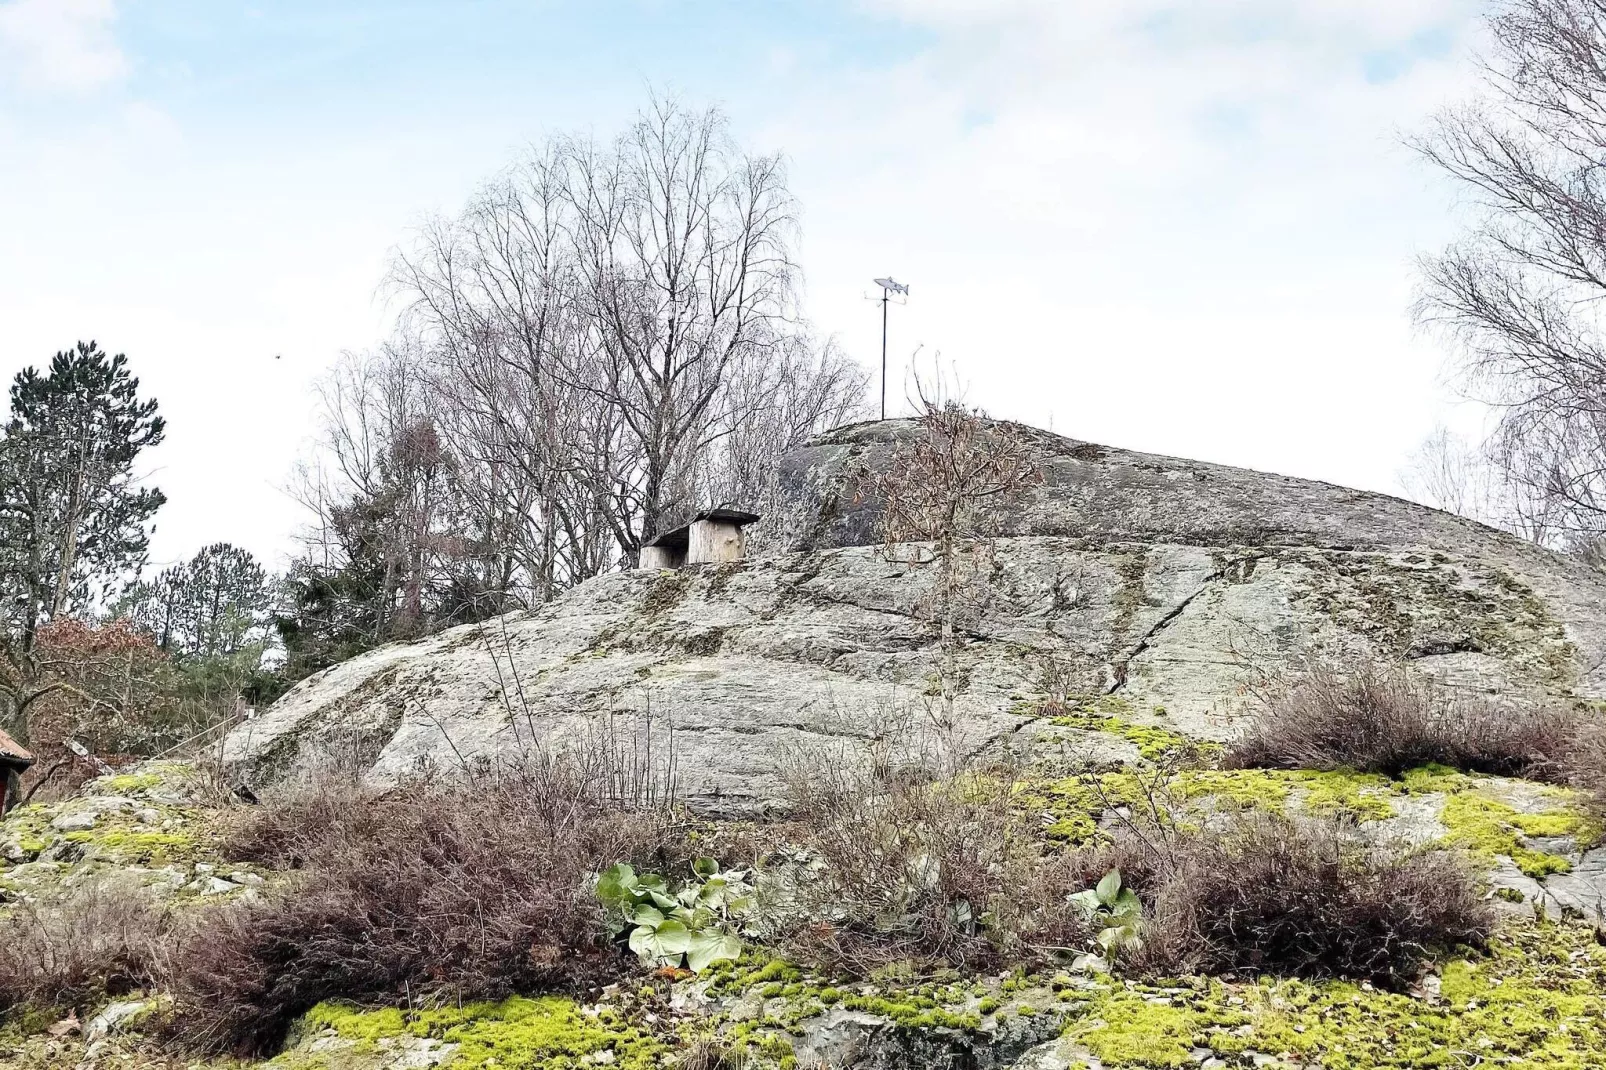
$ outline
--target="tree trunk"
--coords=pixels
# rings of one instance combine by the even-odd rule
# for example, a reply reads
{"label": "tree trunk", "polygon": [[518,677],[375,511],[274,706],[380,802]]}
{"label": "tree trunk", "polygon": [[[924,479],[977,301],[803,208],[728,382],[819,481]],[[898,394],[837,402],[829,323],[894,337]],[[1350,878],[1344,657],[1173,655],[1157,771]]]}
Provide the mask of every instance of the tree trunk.
{"label": "tree trunk", "polygon": [[50,615],[51,619],[58,619],[65,612],[70,589],[72,572],[76,562],[78,527],[83,506],[82,502],[87,463],[87,428],[79,442],[77,462],[65,517],[61,556]]}

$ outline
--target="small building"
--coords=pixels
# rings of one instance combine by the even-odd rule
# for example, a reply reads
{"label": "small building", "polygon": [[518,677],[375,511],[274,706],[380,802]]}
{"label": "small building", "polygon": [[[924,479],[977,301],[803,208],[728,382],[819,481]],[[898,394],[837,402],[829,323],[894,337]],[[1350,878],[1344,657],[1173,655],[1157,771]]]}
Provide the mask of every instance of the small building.
{"label": "small building", "polygon": [[758,514],[733,509],[717,508],[700,512],[688,523],[659,534],[643,546],[640,553],[639,567],[644,570],[678,569],[690,565],[741,561],[744,556],[744,528],[760,519]]}
{"label": "small building", "polygon": [[34,764],[35,759],[29,752],[4,732],[0,730],[0,816],[20,799],[20,776]]}

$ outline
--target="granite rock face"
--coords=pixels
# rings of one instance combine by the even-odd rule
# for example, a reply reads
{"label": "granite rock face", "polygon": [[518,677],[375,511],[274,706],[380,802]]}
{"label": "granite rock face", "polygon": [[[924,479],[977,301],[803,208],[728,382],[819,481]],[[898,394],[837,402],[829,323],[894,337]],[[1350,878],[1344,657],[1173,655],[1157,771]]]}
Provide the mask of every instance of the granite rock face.
{"label": "granite rock face", "polygon": [[1606,575],[1473,522],[1379,494],[1192,461],[1126,452],[1032,430],[1044,481],[1001,507],[992,564],[973,582],[959,667],[963,681],[952,725],[943,724],[931,696],[937,656],[927,606],[935,570],[890,559],[875,542],[873,505],[854,500],[850,473],[886,466],[896,441],[921,433],[909,420],[841,428],[791,456],[784,472],[794,505],[774,522],[781,547],[739,564],[598,577],[543,608],[373,651],[311,678],[228,737],[225,755],[254,783],[267,783],[327,750],[358,760],[383,780],[425,764],[441,768],[570,745],[608,753],[639,782],[674,782],[681,797],[710,809],[753,809],[777,802],[790,757],[824,749],[918,760],[1053,735],[1032,713],[1043,693],[1122,695],[1142,720],[1200,738],[1229,739],[1245,711],[1244,682],[1291,659],[1371,655],[1400,659],[1452,683],[1494,693],[1606,698]]}

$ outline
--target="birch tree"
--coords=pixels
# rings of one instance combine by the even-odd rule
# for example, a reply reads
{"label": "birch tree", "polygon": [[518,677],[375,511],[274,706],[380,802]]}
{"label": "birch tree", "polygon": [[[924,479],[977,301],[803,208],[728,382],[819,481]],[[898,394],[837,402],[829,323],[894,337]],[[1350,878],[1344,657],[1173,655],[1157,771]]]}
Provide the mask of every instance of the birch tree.
{"label": "birch tree", "polygon": [[1543,519],[1536,527],[1544,541],[1559,545],[1588,545],[1606,534],[1606,339],[1599,316],[1606,283],[1606,0],[1512,0],[1499,6],[1489,20],[1494,46],[1477,99],[1444,112],[1417,145],[1428,160],[1454,179],[1469,201],[1474,221],[1464,237],[1424,262],[1419,318],[1444,328],[1455,343],[1468,392],[1495,406],[1501,418],[1488,447],[1525,511]]}

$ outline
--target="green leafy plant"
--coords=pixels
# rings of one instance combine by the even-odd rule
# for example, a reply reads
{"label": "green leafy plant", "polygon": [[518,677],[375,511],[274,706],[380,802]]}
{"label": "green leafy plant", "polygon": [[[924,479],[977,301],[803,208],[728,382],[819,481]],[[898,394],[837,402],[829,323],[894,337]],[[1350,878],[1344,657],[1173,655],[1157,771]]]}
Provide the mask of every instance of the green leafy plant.
{"label": "green leafy plant", "polygon": [[595,894],[607,909],[610,931],[617,937],[627,935],[627,944],[646,964],[679,968],[683,964],[693,972],[701,972],[714,962],[739,958],[743,942],[731,931],[736,918],[747,911],[753,903],[753,889],[746,870],[721,871],[715,859],[699,858],[693,864],[693,879],[674,889],[662,874],[639,874],[627,863],[617,863],[598,877]]}
{"label": "green leafy plant", "polygon": [[1110,870],[1094,888],[1074,893],[1069,897],[1069,902],[1084,912],[1097,928],[1096,941],[1102,953],[1081,955],[1075,962],[1076,968],[1106,971],[1120,954],[1137,950],[1142,944],[1141,934],[1143,909],[1140,899],[1131,889],[1123,887],[1120,870]]}

